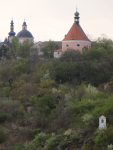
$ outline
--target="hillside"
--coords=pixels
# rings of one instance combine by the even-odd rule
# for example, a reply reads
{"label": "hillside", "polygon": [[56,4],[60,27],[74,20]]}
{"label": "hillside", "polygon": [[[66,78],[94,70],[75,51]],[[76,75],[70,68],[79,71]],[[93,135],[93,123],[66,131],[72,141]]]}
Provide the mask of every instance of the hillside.
{"label": "hillside", "polygon": [[[0,150],[31,150],[35,149],[40,150],[81,150],[103,150],[112,149],[113,139],[113,121],[112,117],[113,99],[113,52],[112,41],[107,39],[102,39],[94,43],[90,49],[84,48],[82,54],[78,51],[70,49],[63,53],[62,57],[58,59],[40,59],[36,56],[31,58],[23,58],[7,60],[0,61]],[[99,117],[103,115],[107,118],[107,126],[106,130],[98,130],[99,122]]]}

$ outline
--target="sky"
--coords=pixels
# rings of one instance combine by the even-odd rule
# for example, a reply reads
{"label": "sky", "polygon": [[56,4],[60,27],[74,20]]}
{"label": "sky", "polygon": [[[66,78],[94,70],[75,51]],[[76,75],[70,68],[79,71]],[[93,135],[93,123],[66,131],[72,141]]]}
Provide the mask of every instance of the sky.
{"label": "sky", "polygon": [[13,18],[14,24],[14,31],[17,33],[22,30],[22,25],[25,18],[25,20],[27,24],[27,29],[32,33],[35,42],[38,41],[47,41],[51,39],[51,40],[58,41],[62,41],[64,37],[68,32],[72,25],[74,21],[74,14],[76,11],[76,5],[78,10],[80,14],[80,24],[85,33],[91,40],[95,40],[103,34],[104,34],[109,38],[113,40],[113,0],[0,0],[0,41],[4,41],[5,38],[8,37],[8,33],[10,32],[10,23]]}

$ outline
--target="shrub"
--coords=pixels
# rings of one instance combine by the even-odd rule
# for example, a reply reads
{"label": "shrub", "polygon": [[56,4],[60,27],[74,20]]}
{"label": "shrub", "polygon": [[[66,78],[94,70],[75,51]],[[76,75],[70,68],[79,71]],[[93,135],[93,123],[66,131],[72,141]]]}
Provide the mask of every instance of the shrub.
{"label": "shrub", "polygon": [[42,131],[41,130],[39,127],[38,129],[34,129],[32,133],[33,137],[36,137],[34,136],[38,134]]}
{"label": "shrub", "polygon": [[107,146],[107,149],[109,150],[113,150],[113,145],[111,144]]}
{"label": "shrub", "polygon": [[14,149],[15,150],[23,150],[24,148],[23,144],[19,143],[19,145],[18,143]]}
{"label": "shrub", "polygon": [[59,128],[61,129],[58,129],[58,134],[60,134],[64,133],[65,130],[63,128]]}
{"label": "shrub", "polygon": [[89,114],[84,114],[86,115],[82,116],[83,122],[87,125],[91,124],[93,121],[93,116]]}
{"label": "shrub", "polygon": [[69,136],[71,137],[70,138],[71,142],[77,142],[83,137],[81,136],[76,135],[78,134],[73,134]]}
{"label": "shrub", "polygon": [[5,134],[4,129],[0,124],[0,143],[4,143],[2,142],[6,141],[7,137],[6,132]]}
{"label": "shrub", "polygon": [[71,135],[72,131],[73,130],[69,129],[65,131],[64,134],[66,136],[67,136]]}
{"label": "shrub", "polygon": [[46,134],[42,132],[38,134],[35,138],[36,139],[34,139],[30,142],[25,144],[25,150],[30,150],[34,148],[36,148],[42,145],[42,141],[44,144],[45,142],[50,136],[47,134],[46,136]]}
{"label": "shrub", "polygon": [[98,146],[99,145],[104,146],[102,145],[107,145],[108,143],[108,139],[106,138],[108,138],[105,132],[105,129],[101,129],[97,130],[95,134],[96,134],[96,136],[94,140],[96,145]]}
{"label": "shrub", "polygon": [[3,112],[1,112],[0,115],[0,123],[4,122],[6,120],[7,116],[7,114]]}
{"label": "shrub", "polygon": [[61,149],[63,150],[68,146],[67,141],[62,141],[60,145]]}
{"label": "shrub", "polygon": [[57,145],[56,140],[57,142],[57,137],[53,136],[47,140],[45,145],[45,149],[51,150],[55,149],[55,148]]}
{"label": "shrub", "polygon": [[87,88],[86,86],[86,90],[85,88],[87,94],[88,94],[90,98],[94,98],[98,95],[98,91],[97,88],[94,87],[89,84]]}

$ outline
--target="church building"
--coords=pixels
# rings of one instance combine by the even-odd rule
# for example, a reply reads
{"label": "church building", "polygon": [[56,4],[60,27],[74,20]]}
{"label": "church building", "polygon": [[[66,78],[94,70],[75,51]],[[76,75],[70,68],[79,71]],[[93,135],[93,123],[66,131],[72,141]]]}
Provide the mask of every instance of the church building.
{"label": "church building", "polygon": [[80,16],[79,18],[79,13],[76,9],[75,15],[74,13],[75,17],[74,18],[74,22],[71,28],[67,34],[67,36],[66,34],[62,42],[62,52],[68,50],[66,49],[71,49],[80,50],[82,54],[82,49],[85,45],[88,49],[89,48],[91,47],[91,42],[85,34],[80,25],[79,20]]}
{"label": "church building", "polygon": [[[27,25],[25,21],[24,21],[22,26],[22,30],[15,36],[20,40],[18,41],[22,43],[27,39],[31,41],[35,40],[34,39],[33,35],[27,30]],[[9,42],[11,42],[11,40],[15,35],[16,33],[14,31],[14,24],[13,19],[10,24],[11,24],[10,27],[10,32],[7,34],[9,34],[8,39]]]}
{"label": "church building", "polygon": [[35,40],[34,39],[34,38],[31,33],[27,30],[27,25],[25,21],[24,21],[22,26],[22,30],[15,36],[20,40],[18,41],[22,43],[27,39],[31,41]]}

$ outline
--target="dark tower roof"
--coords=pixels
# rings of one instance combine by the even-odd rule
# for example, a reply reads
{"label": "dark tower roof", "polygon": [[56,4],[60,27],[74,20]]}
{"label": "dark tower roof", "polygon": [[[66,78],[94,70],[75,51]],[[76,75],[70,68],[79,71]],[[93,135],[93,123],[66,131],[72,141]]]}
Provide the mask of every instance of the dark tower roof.
{"label": "dark tower roof", "polygon": [[21,30],[17,35],[17,37],[32,37],[33,38],[32,34],[27,30],[25,29]]}
{"label": "dark tower roof", "polygon": [[10,28],[10,32],[8,33],[10,37],[11,36],[15,36],[16,33],[14,31],[14,27],[13,23],[14,25],[13,20],[11,20],[11,21],[10,25],[11,23]]}

